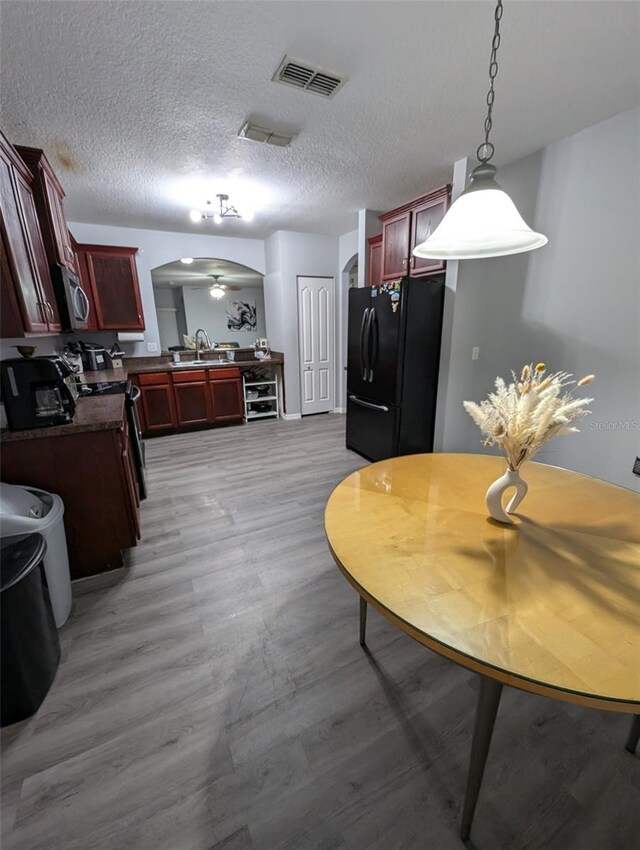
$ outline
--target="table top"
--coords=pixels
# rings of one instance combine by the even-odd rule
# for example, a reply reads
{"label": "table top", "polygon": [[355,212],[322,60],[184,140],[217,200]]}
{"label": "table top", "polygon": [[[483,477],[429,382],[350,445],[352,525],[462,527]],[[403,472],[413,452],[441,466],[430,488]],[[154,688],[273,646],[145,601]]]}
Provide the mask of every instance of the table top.
{"label": "table top", "polygon": [[350,583],[389,620],[423,644],[473,670],[524,690],[607,710],[640,713],[640,496],[629,490],[567,470],[531,462],[520,469],[530,491],[514,516],[515,524],[507,527],[488,518],[484,500],[486,489],[506,469],[502,457],[460,454],[432,454],[400,457],[370,465],[350,475],[333,492],[326,506],[325,528],[334,559]]}

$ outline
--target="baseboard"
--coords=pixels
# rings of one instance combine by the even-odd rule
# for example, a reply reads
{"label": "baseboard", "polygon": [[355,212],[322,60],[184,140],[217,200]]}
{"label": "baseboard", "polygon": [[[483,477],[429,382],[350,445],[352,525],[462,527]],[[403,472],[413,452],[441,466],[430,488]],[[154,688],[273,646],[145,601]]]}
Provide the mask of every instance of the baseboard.
{"label": "baseboard", "polygon": [[346,412],[346,408],[340,407],[335,407],[332,412],[334,413],[341,414],[345,414]]}
{"label": "baseboard", "polygon": [[291,420],[298,420],[302,418],[300,413],[291,414],[283,413],[282,416],[283,419],[288,421]]}

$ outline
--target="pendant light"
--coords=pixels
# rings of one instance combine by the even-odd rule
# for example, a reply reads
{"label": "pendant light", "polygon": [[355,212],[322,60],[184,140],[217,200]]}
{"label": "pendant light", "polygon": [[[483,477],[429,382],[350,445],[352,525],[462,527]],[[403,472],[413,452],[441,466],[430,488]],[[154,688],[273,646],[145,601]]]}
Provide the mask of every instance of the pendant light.
{"label": "pendant light", "polygon": [[414,248],[413,253],[416,257],[440,259],[469,259],[502,256],[530,251],[543,246],[549,241],[545,236],[530,229],[521,216],[512,200],[496,181],[496,168],[490,164],[495,149],[489,138],[492,127],[492,114],[495,96],[494,85],[498,70],[497,53],[501,41],[500,24],[503,12],[503,0],[498,0],[494,15],[495,24],[489,68],[490,85],[486,100],[487,114],[484,124],[485,135],[484,142],[477,148],[476,155],[480,163],[471,173],[469,185],[453,204],[438,227],[425,241]]}

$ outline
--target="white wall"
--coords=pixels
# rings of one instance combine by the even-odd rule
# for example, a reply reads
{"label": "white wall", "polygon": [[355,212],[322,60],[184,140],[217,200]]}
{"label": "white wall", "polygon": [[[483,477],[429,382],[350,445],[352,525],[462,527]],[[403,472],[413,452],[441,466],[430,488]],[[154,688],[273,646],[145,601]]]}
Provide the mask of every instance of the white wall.
{"label": "white wall", "polygon": [[355,256],[358,263],[358,270],[360,265],[359,248],[359,230],[357,228],[339,237],[338,243],[338,272],[336,279],[336,383],[335,409],[346,412],[346,372],[345,368],[347,364],[347,334],[348,292],[350,285],[350,276],[349,272]]}
{"label": "white wall", "polygon": [[[450,338],[444,340],[443,352],[449,364],[445,387],[439,393],[439,418],[442,424],[441,448],[445,451],[482,451],[479,432],[461,406],[464,399],[480,400],[490,391],[496,375],[507,376],[528,361],[544,361],[551,370],[566,370],[578,376],[594,372],[598,378],[589,388],[595,399],[589,419],[582,421],[580,434],[555,439],[536,459],[606,479],[639,490],[639,480],[630,470],[640,448],[640,110],[633,110],[608,120],[500,169],[498,178],[532,228],[548,235],[549,245],[531,253],[488,260],[462,261],[458,265]],[[480,360],[471,361],[471,347],[480,345]]]}
{"label": "white wall", "polygon": [[[124,349],[129,356],[149,356],[161,352],[151,275],[152,269],[185,256],[225,259],[240,263],[261,273],[265,272],[264,244],[263,240],[226,237],[207,234],[191,234],[70,222],[69,227],[77,242],[138,247],[139,251],[136,259],[146,326],[143,343],[124,344]],[[148,345],[157,346],[157,350],[148,351]]]}
{"label": "white wall", "polygon": [[299,416],[301,411],[300,394],[300,376],[298,342],[297,276],[327,276],[335,279],[338,265],[338,240],[334,237],[286,231],[278,231],[265,241],[265,258],[267,266],[265,281],[265,302],[267,314],[267,332],[272,348],[283,352],[285,356],[286,413],[290,416]]}
{"label": "white wall", "polygon": [[[263,289],[259,286],[242,288],[236,291],[229,291],[223,298],[216,300],[211,297],[208,288],[191,288],[186,285],[183,289],[184,303],[188,333],[193,336],[198,328],[203,328],[208,334],[212,342],[238,342],[242,348],[254,344],[257,337],[266,337],[265,311]],[[252,332],[228,330],[226,309],[231,309],[232,301],[255,301],[257,326]]]}

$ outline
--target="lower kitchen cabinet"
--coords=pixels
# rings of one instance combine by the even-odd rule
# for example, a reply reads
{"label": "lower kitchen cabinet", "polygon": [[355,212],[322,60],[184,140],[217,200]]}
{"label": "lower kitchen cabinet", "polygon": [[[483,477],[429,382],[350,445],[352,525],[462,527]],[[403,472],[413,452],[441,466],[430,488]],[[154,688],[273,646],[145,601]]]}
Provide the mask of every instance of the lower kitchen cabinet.
{"label": "lower kitchen cabinet", "polygon": [[125,417],[119,427],[102,430],[4,441],[2,447],[3,482],[21,485],[28,479],[29,485],[59,494],[65,504],[64,523],[69,554],[71,578],[77,579],[123,566],[122,550],[135,546],[140,536],[138,487],[132,458],[127,422]]}
{"label": "lower kitchen cabinet", "polygon": [[225,378],[221,379],[212,380],[210,384],[213,402],[214,422],[241,420],[243,416],[243,404],[241,384],[240,379]]}
{"label": "lower kitchen cabinet", "polygon": [[149,436],[184,429],[220,424],[240,423],[243,418],[243,405],[240,369],[232,367],[215,369],[177,370],[171,373],[167,372],[142,373],[130,376],[132,381],[140,388],[142,405],[141,427],[144,435]]}
{"label": "lower kitchen cabinet", "polygon": [[178,423],[172,382],[168,373],[139,374],[138,383],[140,388],[145,432],[151,434],[171,430],[177,427]]}
{"label": "lower kitchen cabinet", "polygon": [[173,375],[173,388],[178,427],[186,427],[194,425],[205,425],[213,420],[210,392],[205,370],[194,370]]}

